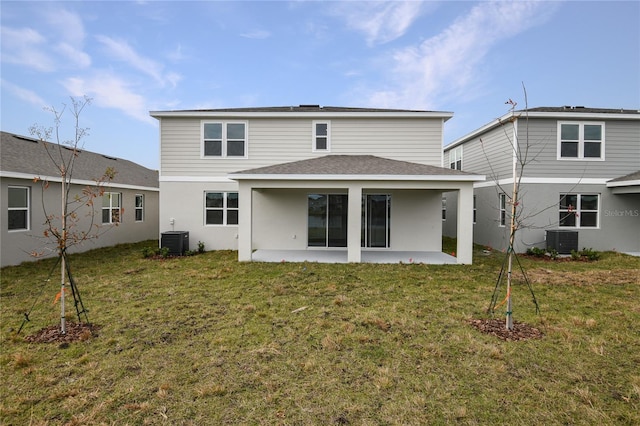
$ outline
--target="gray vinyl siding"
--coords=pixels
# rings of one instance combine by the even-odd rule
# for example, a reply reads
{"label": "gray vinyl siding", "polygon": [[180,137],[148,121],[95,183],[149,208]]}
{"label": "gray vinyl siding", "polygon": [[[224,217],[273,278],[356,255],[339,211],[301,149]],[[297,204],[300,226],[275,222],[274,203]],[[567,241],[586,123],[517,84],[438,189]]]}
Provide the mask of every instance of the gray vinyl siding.
{"label": "gray vinyl siding", "polygon": [[436,119],[432,120],[392,119],[333,119],[332,124],[332,153],[339,154],[369,154],[402,161],[408,161],[441,167],[442,120]]}
{"label": "gray vinyl siding", "polygon": [[[329,152],[312,152],[312,118],[255,118],[248,120],[248,158],[236,159],[212,158],[201,158],[201,118],[162,118],[160,122],[161,156],[161,173],[162,177],[177,176],[215,176],[222,177],[230,173],[249,169],[333,154],[370,154],[392,159],[441,166],[442,119],[387,119],[331,118],[331,148]],[[213,116],[208,122],[218,120]],[[221,121],[243,121],[226,119]]]}
{"label": "gray vinyl siding", "polygon": [[[525,160],[524,177],[586,178],[611,179],[637,171],[640,166],[640,122],[636,120],[572,120],[531,118],[527,121],[521,118],[518,122],[518,143],[523,161]],[[512,174],[512,165],[513,157],[508,136],[512,136],[511,123],[501,127],[497,127],[480,136],[463,143],[463,170],[487,175],[487,181],[495,180],[494,172],[500,178],[510,178]],[[603,122],[605,127],[605,160],[557,160],[558,143],[557,126],[558,121]],[[446,150],[445,157],[447,165],[450,151]]]}
{"label": "gray vinyl siding", "polygon": [[[481,136],[463,144],[462,165],[462,170],[465,171],[486,175],[487,181],[511,177],[513,173],[513,162],[512,147],[510,138],[513,133],[513,128],[511,122],[503,126],[492,130]],[[446,154],[447,164],[448,164],[450,150]]]}
{"label": "gray vinyl siding", "polygon": [[202,165],[200,165],[200,142],[201,132],[199,119],[183,119],[177,120],[162,118],[159,123],[160,125],[160,162],[161,166],[160,173],[161,176],[170,175],[181,175],[185,174],[185,169],[190,169],[193,174],[202,173]]}
{"label": "gray vinyl siding", "polygon": [[[522,184],[521,189],[522,197],[520,201],[522,223],[516,235],[515,252],[523,252],[532,247],[546,248],[546,231],[557,229],[573,230],[578,232],[579,249],[590,248],[600,251],[640,252],[640,196],[636,194],[615,195],[605,185],[567,184]],[[498,250],[504,250],[508,247],[509,235],[508,217],[506,226],[499,226],[499,202],[498,195],[500,191],[496,186],[474,189],[477,211],[477,220],[474,226],[474,243]],[[595,228],[559,228],[558,223],[559,210],[558,201],[561,193],[598,194],[600,204],[598,214],[599,226]],[[456,237],[456,193],[447,193],[447,219],[443,224],[443,235]],[[506,191],[510,196],[510,187]]]}
{"label": "gray vinyl siding", "polygon": [[[605,130],[605,160],[557,160],[557,122],[566,120],[552,119],[530,119],[528,127],[529,156],[524,175],[528,177],[588,178],[600,178],[609,179],[621,176],[637,171],[640,167],[640,122],[628,120],[613,121],[591,120],[595,122],[604,122]],[[523,149],[527,142],[526,132],[527,130],[526,121],[521,119],[518,124],[519,143]],[[588,122],[589,120],[571,120],[569,121]]]}
{"label": "gray vinyl siding", "polygon": [[[35,183],[31,180],[12,178],[0,178],[0,204],[2,208],[0,212],[0,240],[2,241],[0,253],[0,266],[3,267],[57,255],[56,246],[52,239],[42,237],[45,230],[46,215],[54,215],[54,223],[60,223],[60,198],[61,184],[52,181],[44,191],[41,183]],[[94,212],[93,223],[90,215],[91,211],[87,206],[79,206],[71,200],[68,208],[79,209],[77,221],[74,226],[76,230],[87,232],[93,237],[68,249],[70,253],[83,252],[92,249],[148,240],[158,239],[159,215],[158,211],[159,199],[159,192],[140,189],[132,189],[113,186],[104,186],[105,191],[122,193],[122,221],[116,226],[101,224],[102,202],[100,197],[93,205]],[[28,230],[8,231],[8,214],[7,203],[9,186],[30,187],[30,202],[29,209],[30,225]],[[144,195],[144,221],[135,221],[135,197],[138,193]],[[80,197],[85,185],[72,185],[70,189],[70,200]],[[46,205],[46,214],[42,204]],[[29,253],[38,253],[35,257]]]}
{"label": "gray vinyl siding", "polygon": [[[636,172],[640,167],[640,120],[540,118],[521,119],[517,121],[518,143],[522,153],[529,146],[523,175],[525,179],[548,178],[548,183],[524,183],[520,189],[520,204],[524,221],[516,237],[515,251],[522,252],[533,246],[545,248],[546,230],[558,229],[558,202],[561,193],[581,193],[600,194],[599,228],[579,228],[579,247],[627,252],[640,252],[640,195],[636,193],[617,195],[604,185],[604,181]],[[498,195],[502,190],[494,184],[495,178],[492,169],[500,179],[508,179],[512,177],[513,154],[507,136],[512,134],[511,129],[497,127],[463,143],[463,170],[487,175],[486,183],[475,184],[474,193],[476,197],[477,220],[474,226],[474,243],[502,250],[508,248],[509,226],[499,226],[499,206]],[[590,121],[604,123],[604,160],[557,160],[558,139],[557,131],[558,121],[585,122]],[[448,236],[456,236],[455,193],[447,193],[447,219],[443,226],[443,233]],[[509,195],[512,185],[507,184],[503,188]],[[445,151],[445,159],[449,159],[450,148]]]}

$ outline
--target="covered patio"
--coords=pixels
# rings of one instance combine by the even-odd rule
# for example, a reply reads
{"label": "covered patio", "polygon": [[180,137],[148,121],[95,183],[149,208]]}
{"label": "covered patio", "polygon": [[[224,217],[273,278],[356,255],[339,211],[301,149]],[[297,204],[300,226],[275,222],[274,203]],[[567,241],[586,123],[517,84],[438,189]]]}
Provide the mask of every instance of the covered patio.
{"label": "covered patio", "polygon": [[[472,240],[473,182],[484,180],[484,176],[429,165],[394,160],[368,155],[330,155],[322,157],[232,173],[227,177],[239,183],[238,251],[239,261],[347,263],[389,263],[472,264]],[[442,194],[449,191],[458,191],[458,238],[455,257],[442,253],[442,220],[441,216]],[[377,201],[380,208],[377,212],[369,208],[372,201]]]}

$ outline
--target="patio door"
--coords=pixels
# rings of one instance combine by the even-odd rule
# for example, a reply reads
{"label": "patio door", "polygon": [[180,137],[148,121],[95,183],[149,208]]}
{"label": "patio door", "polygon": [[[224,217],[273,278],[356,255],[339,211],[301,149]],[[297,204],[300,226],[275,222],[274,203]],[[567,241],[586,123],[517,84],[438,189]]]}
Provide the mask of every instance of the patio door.
{"label": "patio door", "polygon": [[345,194],[308,194],[308,247],[347,247],[347,242],[348,196]]}
{"label": "patio door", "polygon": [[361,246],[369,248],[390,248],[390,229],[391,195],[387,194],[364,194],[362,201],[362,219]]}

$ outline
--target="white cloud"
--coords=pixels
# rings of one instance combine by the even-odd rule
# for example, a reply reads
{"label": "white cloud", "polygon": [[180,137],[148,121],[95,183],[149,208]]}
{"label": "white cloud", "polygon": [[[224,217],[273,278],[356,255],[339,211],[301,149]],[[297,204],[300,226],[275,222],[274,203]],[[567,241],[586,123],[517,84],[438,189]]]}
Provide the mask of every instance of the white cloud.
{"label": "white cloud", "polygon": [[18,86],[7,81],[3,79],[0,79],[1,86],[22,100],[41,108],[47,106],[47,103],[38,95],[34,91]]}
{"label": "white cloud", "polygon": [[53,58],[46,51],[47,47],[45,38],[36,30],[29,28],[20,28],[18,29],[2,26],[0,32],[2,39],[2,46],[1,53],[3,62],[16,64],[44,72],[52,72],[55,68],[55,64]]}
{"label": "white cloud", "polygon": [[48,22],[56,34],[54,39],[60,40],[54,47],[55,51],[66,58],[68,64],[74,67],[85,68],[91,66],[91,57],[83,51],[86,34],[81,16],[63,9],[48,14],[47,17]]}
{"label": "white cloud", "polygon": [[166,56],[170,61],[175,62],[179,62],[185,59],[185,57],[182,50],[182,46],[181,44],[177,44],[177,46],[172,50],[167,53],[166,52]]}
{"label": "white cloud", "polygon": [[150,117],[148,113],[147,103],[144,97],[138,94],[134,93],[125,81],[117,76],[107,72],[100,72],[88,78],[72,77],[65,80],[63,84],[72,96],[88,96],[93,98],[94,103],[98,106],[120,110],[125,114],[142,122],[154,124],[155,120]]}
{"label": "white cloud", "polygon": [[500,41],[514,36],[536,25],[546,18],[553,7],[547,2],[490,2],[477,4],[467,15],[457,20],[441,33],[425,41],[419,45],[396,51],[392,58],[393,79],[395,83],[389,88],[372,92],[369,97],[370,104],[383,107],[415,107],[426,108],[444,97],[458,95],[476,84],[475,76],[485,57]]}
{"label": "white cloud", "polygon": [[175,85],[180,78],[178,74],[174,73],[169,73],[166,77],[163,73],[163,65],[151,59],[139,55],[126,41],[114,39],[110,37],[100,35],[96,37],[98,41],[104,45],[112,56],[128,64],[135,69],[151,77],[163,87],[167,82],[175,86]]}
{"label": "white cloud", "polygon": [[252,30],[252,31],[245,33],[240,34],[241,36],[242,37],[252,39],[265,39],[269,38],[272,34],[268,31],[264,30]]}
{"label": "white cloud", "polygon": [[2,57],[3,61],[28,67],[43,72],[52,72],[60,68],[76,67],[85,68],[91,65],[91,57],[83,51],[85,35],[84,27],[81,18],[77,15],[62,9],[56,8],[54,12],[49,11],[45,13],[42,21],[47,25],[39,25],[39,32],[31,28],[22,28],[18,29],[5,27],[2,28]]}
{"label": "white cloud", "polygon": [[182,80],[182,76],[179,74],[174,72],[170,72],[166,74],[165,78],[167,82],[169,82],[172,87],[176,87],[178,83]]}
{"label": "white cloud", "polygon": [[81,68],[88,68],[91,64],[91,57],[80,49],[70,44],[66,43],[59,43],[54,49],[69,60],[71,65]]}
{"label": "white cloud", "polygon": [[85,37],[84,25],[80,16],[67,10],[56,8],[46,15],[49,26],[55,30],[57,39],[62,40],[66,43],[78,47],[83,45]]}
{"label": "white cloud", "polygon": [[337,4],[333,13],[346,20],[351,28],[364,34],[368,44],[381,44],[389,42],[402,36],[421,13],[423,3],[419,1],[402,1],[368,2],[354,1],[356,2],[341,2]]}

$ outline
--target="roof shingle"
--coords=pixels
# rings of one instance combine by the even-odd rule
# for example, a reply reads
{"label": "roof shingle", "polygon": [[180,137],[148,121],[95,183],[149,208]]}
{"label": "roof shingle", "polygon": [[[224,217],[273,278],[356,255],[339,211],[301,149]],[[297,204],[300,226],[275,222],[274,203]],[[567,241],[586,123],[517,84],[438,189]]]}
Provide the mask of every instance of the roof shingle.
{"label": "roof shingle", "polygon": [[612,179],[607,182],[616,182],[635,181],[640,180],[640,170],[636,171],[627,175]]}
{"label": "roof shingle", "polygon": [[526,109],[517,112],[540,112],[563,113],[569,112],[574,113],[597,114],[639,114],[640,112],[639,110],[628,109],[618,108],[620,109],[604,108],[595,108],[580,106],[562,106],[558,107],[538,107]]}
{"label": "roof shingle", "polygon": [[471,173],[434,166],[395,160],[369,155],[330,155],[321,157],[240,171],[232,175],[384,175],[415,176],[471,176]]}
{"label": "roof shingle", "polygon": [[434,111],[395,109],[367,108],[353,107],[339,107],[331,106],[307,105],[292,106],[251,107],[231,108],[210,109],[178,110],[181,112],[201,112],[224,113],[232,112],[249,113],[261,112],[276,113],[299,112],[337,112],[341,113],[358,112],[436,112]]}
{"label": "roof shingle", "polygon": [[[72,154],[72,150],[64,146],[2,131],[0,141],[0,171],[27,174],[36,177],[59,177],[60,175],[48,153],[54,155],[62,155],[67,160]],[[144,167],[128,160],[108,156],[84,150],[80,150],[75,162],[72,176],[73,180],[89,180],[94,181],[101,178],[109,166],[117,172],[111,182],[115,184],[121,184],[153,188],[158,188],[158,172]]]}

